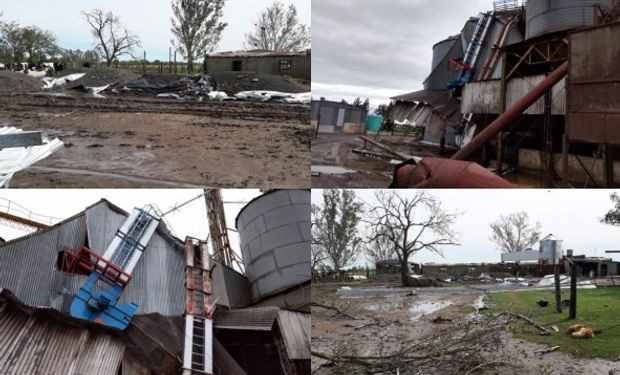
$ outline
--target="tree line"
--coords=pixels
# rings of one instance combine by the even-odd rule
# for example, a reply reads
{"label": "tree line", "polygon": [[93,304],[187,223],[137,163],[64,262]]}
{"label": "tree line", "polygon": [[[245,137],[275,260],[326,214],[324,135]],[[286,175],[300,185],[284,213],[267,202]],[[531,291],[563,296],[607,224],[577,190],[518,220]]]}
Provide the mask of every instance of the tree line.
{"label": "tree line", "polygon": [[[81,62],[95,63],[102,60],[109,67],[125,55],[137,59],[134,55],[137,48],[141,46],[141,38],[124,26],[119,16],[112,12],[99,9],[81,12],[85,22],[87,22],[94,42],[92,49],[83,51],[59,48],[57,39],[52,32],[33,26],[21,26],[17,21],[5,21],[0,12],[0,61],[15,63],[27,62],[38,63],[52,59],[70,63]],[[171,0],[173,15],[171,22],[171,31],[174,37],[171,42],[174,47],[186,60],[189,74],[193,72],[194,62],[215,50],[221,38],[222,33],[228,25],[222,21],[226,0]],[[263,10],[252,23],[251,30],[245,34],[244,47],[249,50],[278,51],[297,51],[309,47],[311,40],[311,29],[299,21],[296,6],[287,6],[276,0],[272,5]]]}
{"label": "tree line", "polygon": [[[373,203],[362,202],[357,196],[354,190],[327,189],[323,191],[322,203],[313,205],[311,213],[312,221],[311,264],[313,275],[322,270],[329,270],[338,273],[355,264],[360,257],[364,257],[375,264],[386,261],[397,261],[400,265],[402,285],[411,286],[411,280],[408,273],[408,264],[414,255],[422,251],[428,251],[442,255],[445,246],[460,246],[460,236],[453,228],[462,213],[445,209],[439,199],[425,190],[375,190]],[[532,221],[526,212],[520,211],[501,216],[489,224],[491,231],[489,239],[501,253],[512,253],[526,250],[538,242],[542,236],[541,223]],[[614,193],[611,197],[614,207],[600,221],[607,224],[620,226],[620,197]]]}

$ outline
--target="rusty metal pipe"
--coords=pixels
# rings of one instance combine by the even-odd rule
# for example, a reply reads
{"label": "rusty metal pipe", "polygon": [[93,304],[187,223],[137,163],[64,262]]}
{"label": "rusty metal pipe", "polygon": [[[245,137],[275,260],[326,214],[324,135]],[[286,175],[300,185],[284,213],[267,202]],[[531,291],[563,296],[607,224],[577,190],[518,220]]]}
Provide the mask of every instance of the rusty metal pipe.
{"label": "rusty metal pipe", "polygon": [[483,146],[513,123],[514,120],[525,111],[548,91],[552,89],[559,81],[567,75],[568,71],[568,62],[565,62],[548,76],[538,85],[529,92],[521,99],[509,108],[492,123],[480,133],[469,143],[450,158],[456,160],[467,160]]}

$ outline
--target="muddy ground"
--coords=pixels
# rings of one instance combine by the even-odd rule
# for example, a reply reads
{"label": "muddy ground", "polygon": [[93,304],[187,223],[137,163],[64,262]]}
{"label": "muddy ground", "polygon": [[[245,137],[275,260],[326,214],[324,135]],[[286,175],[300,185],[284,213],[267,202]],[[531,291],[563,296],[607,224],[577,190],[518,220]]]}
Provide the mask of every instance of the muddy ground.
{"label": "muddy ground", "polygon": [[17,173],[11,183],[12,187],[70,188],[77,187],[182,187],[198,186],[219,187],[295,187],[308,186],[310,162],[309,106],[269,103],[180,101],[128,96],[98,99],[70,92],[67,97],[57,97],[35,93],[12,96],[0,96],[0,123],[29,130],[40,130],[48,138],[58,137],[65,143],[65,147],[27,170]]}
{"label": "muddy ground", "polygon": [[[346,313],[358,319],[350,319],[331,310],[315,306],[312,310],[312,351],[324,353],[335,353],[345,350],[358,356],[386,356],[399,350],[405,342],[427,340],[446,330],[452,330],[458,324],[472,318],[476,313],[472,306],[479,306],[484,299],[483,292],[472,289],[466,293],[445,288],[443,293],[426,293],[423,288],[413,289],[408,293],[370,297],[352,298],[339,298],[336,294],[337,289],[341,287],[363,288],[365,284],[355,283],[346,284],[313,284],[313,301],[335,304],[342,307]],[[578,358],[562,352],[540,354],[534,353],[547,347],[515,338],[506,331],[500,335],[501,345],[496,348],[506,358],[510,359],[509,364],[483,367],[470,373],[487,375],[512,374],[545,374],[549,375],[578,374],[596,374],[606,375],[620,374],[620,361]],[[312,363],[313,374],[339,374],[340,369],[329,364],[330,362],[313,356]],[[373,324],[377,318],[393,321],[389,326],[383,327]],[[437,324],[436,318],[449,320]],[[408,373],[405,368],[401,368],[401,374]],[[381,285],[371,285],[375,289]]]}
{"label": "muddy ground", "polygon": [[[351,188],[387,188],[392,182],[396,161],[390,157],[386,158],[363,155],[351,152],[355,149],[363,149],[364,141],[359,139],[359,135],[337,133],[333,134],[320,134],[312,140],[312,167],[313,171],[312,182],[312,188],[332,188],[336,187]],[[401,154],[423,158],[428,156],[437,157],[440,153],[439,147],[420,142],[412,137],[396,135],[380,134],[377,140]],[[519,188],[542,188],[544,179],[540,172],[520,170],[516,173],[509,173],[503,177]],[[369,144],[367,150],[382,154],[387,153]],[[556,178],[553,182],[559,187],[560,180]],[[442,157],[450,157],[449,151]],[[369,135],[371,139],[376,135]]]}

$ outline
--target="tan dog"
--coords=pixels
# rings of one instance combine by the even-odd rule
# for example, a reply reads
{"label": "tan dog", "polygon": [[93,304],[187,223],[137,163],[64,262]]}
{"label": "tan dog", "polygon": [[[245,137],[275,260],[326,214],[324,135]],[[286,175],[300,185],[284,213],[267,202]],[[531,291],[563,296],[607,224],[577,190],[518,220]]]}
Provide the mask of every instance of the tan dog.
{"label": "tan dog", "polygon": [[587,339],[594,338],[596,333],[601,333],[601,330],[595,330],[588,326],[582,324],[579,324],[568,327],[567,333],[574,338],[581,339]]}

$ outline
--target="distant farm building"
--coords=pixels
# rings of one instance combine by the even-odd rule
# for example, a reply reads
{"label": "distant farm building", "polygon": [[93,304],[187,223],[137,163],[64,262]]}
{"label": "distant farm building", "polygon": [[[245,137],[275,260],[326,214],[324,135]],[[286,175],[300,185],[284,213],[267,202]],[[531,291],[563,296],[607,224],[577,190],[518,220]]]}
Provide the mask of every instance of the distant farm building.
{"label": "distant farm building", "polygon": [[365,121],[368,114],[365,109],[351,105],[345,102],[328,101],[321,98],[321,100],[313,100],[311,104],[311,125],[314,130],[318,126],[319,133],[337,133],[360,134],[364,132]]}
{"label": "distant farm building", "polygon": [[224,52],[210,54],[206,56],[206,69],[207,73],[225,72],[232,71],[248,71],[278,75],[287,75],[296,78],[311,79],[311,50],[299,52],[282,52],[260,51],[246,51]]}

